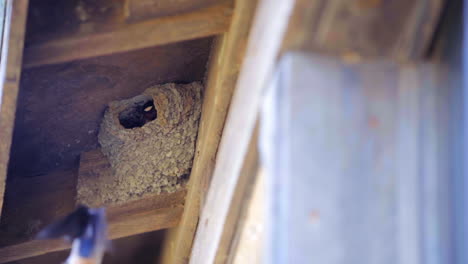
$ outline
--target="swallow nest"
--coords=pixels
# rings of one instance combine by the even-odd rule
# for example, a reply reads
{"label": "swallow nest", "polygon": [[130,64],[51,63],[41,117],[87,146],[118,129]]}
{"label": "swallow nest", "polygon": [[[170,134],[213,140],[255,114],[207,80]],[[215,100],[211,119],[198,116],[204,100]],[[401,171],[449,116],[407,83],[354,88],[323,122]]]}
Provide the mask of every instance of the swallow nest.
{"label": "swallow nest", "polygon": [[116,204],[141,198],[148,194],[158,194],[162,192],[174,192],[185,184],[190,173],[194,156],[198,125],[201,112],[201,101],[202,85],[197,82],[188,84],[176,84],[172,83],[154,86],[144,91],[141,95],[126,100],[110,102],[105,113],[100,128],[98,138],[102,152],[108,159],[112,172],[107,180],[95,180],[79,179],[78,186],[78,202],[90,205],[103,205]]}

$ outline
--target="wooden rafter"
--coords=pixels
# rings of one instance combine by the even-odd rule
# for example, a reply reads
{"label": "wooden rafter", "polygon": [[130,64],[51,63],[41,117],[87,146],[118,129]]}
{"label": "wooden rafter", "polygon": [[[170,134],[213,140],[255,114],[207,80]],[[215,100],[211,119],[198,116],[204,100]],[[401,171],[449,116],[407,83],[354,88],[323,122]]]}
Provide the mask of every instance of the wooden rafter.
{"label": "wooden rafter", "polygon": [[[218,261],[222,263],[225,258],[222,251],[225,243],[226,225],[229,229],[229,213],[232,209],[235,190],[239,183],[239,178],[251,136],[261,98],[261,94],[270,77],[277,59],[282,50],[303,49],[332,54],[339,54],[350,60],[373,57],[381,57],[389,59],[422,59],[431,43],[443,4],[441,0],[422,1],[394,1],[390,3],[379,1],[300,1],[261,0],[259,5],[250,37],[246,56],[240,73],[217,155],[214,172],[200,219],[189,263],[210,263]],[[404,17],[388,27],[384,15]],[[386,31],[387,28],[394,28],[394,31]],[[356,42],[356,36],[362,36]],[[338,16],[344,13],[349,16]],[[364,42],[358,42],[364,38]]]}
{"label": "wooden rafter", "polygon": [[219,144],[231,98],[237,81],[239,71],[243,61],[248,36],[258,0],[236,0],[234,14],[228,33],[217,38],[210,61],[204,101],[198,137],[196,154],[188,188],[188,192],[184,212],[179,226],[170,232],[163,251],[163,263],[174,264],[187,263],[189,259],[201,209],[214,167]]}
{"label": "wooden rafter", "polygon": [[[185,195],[185,191],[180,191],[175,193],[150,197],[119,206],[115,206],[107,208],[107,215],[109,223],[109,238],[115,239],[172,227],[176,226],[178,223],[183,211],[183,203]],[[0,248],[0,263],[5,263],[58,251],[70,248],[70,245],[58,240],[42,241],[32,240],[19,244]]]}
{"label": "wooden rafter", "polygon": [[302,50],[342,56],[351,59],[382,58],[394,60],[420,60],[425,58],[433,40],[433,36],[445,4],[445,0],[428,0],[424,1],[410,0],[376,1],[321,0],[316,1],[302,0],[297,0],[295,6],[283,47],[284,50]]}
{"label": "wooden rafter", "polygon": [[[169,228],[177,226],[181,218],[184,208],[184,204],[186,193],[185,189],[177,192],[169,194],[152,195],[144,198],[119,205],[110,206],[106,208],[107,216],[109,223],[109,238],[114,239]],[[0,248],[0,263],[5,263],[30,257],[37,256],[48,253],[68,249],[71,245],[58,241],[42,241],[32,240],[26,242]],[[80,165],[88,172],[83,171],[80,173],[89,173],[90,170],[94,173],[107,173],[99,170],[110,170],[110,166],[101,166],[108,161],[99,151],[91,151],[82,155],[82,158],[87,164]],[[65,181],[62,188],[68,188],[69,184]],[[35,200],[40,201],[41,197],[36,197]],[[57,174],[57,178],[64,175]],[[41,203],[36,206],[43,206]],[[57,193],[63,193],[58,190]],[[57,199],[54,200],[61,202]]]}
{"label": "wooden rafter", "polygon": [[[259,183],[257,177],[261,168],[260,169],[260,164],[258,148],[258,123],[251,140],[237,184],[228,214],[219,245],[214,263],[218,264],[225,263],[233,263],[231,262],[238,249],[239,243],[242,238],[245,227],[245,223],[249,221],[249,208],[255,195],[256,186],[264,183]],[[252,263],[260,263],[260,262],[252,260]],[[254,251],[258,250],[255,246],[252,250]],[[257,211],[261,214],[261,209]]]}
{"label": "wooden rafter", "polygon": [[157,18],[135,23],[125,23],[109,31],[84,34],[73,34],[66,36],[53,37],[43,42],[37,43],[32,43],[25,48],[25,52],[24,67],[30,67],[63,62],[111,54],[162,45],[220,34],[225,32],[228,28],[231,20],[232,10],[232,3],[224,1],[201,9],[182,14]]}
{"label": "wooden rafter", "polygon": [[295,1],[291,0],[261,0],[258,5],[251,32],[249,36],[245,58],[236,85],[236,89],[230,107],[218,153],[216,159],[216,164],[210,186],[200,219],[189,263],[213,263],[221,242],[223,230],[243,163],[254,128],[260,104],[262,92],[273,70],[283,39]]}
{"label": "wooden rafter", "polygon": [[192,11],[198,9],[209,6],[216,3],[225,0],[179,0],[175,1],[171,0],[125,0],[125,15],[127,20],[134,21],[140,21],[144,19],[163,16],[172,15],[180,13]]}
{"label": "wooden rafter", "polygon": [[24,39],[26,18],[28,4],[28,0],[7,0],[6,7],[2,44],[0,71],[0,215],[1,215],[7,170],[9,160],[14,121],[16,110],[16,103],[18,94],[22,60]]}

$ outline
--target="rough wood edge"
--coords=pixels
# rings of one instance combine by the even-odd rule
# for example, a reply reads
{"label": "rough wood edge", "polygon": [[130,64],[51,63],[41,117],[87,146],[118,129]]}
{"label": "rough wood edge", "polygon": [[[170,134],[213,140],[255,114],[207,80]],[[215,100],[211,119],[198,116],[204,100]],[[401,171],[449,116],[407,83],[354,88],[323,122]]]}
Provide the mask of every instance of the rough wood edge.
{"label": "rough wood edge", "polygon": [[[186,191],[182,190],[174,193],[157,195],[152,196],[139,200],[116,206],[112,206],[106,209],[109,226],[109,238],[115,239],[177,226],[183,213],[183,206],[185,199]],[[59,240],[41,241],[33,240],[27,242],[2,248],[0,248],[0,263],[5,263],[58,251],[69,249],[70,245]]]}
{"label": "rough wood edge", "polygon": [[248,262],[253,263],[265,263],[264,253],[263,251],[265,239],[265,231],[264,224],[266,219],[265,192],[265,179],[264,170],[258,166],[256,171],[251,171],[256,175],[252,175],[255,179],[251,187],[249,200],[245,200],[245,208],[240,220],[237,225],[235,234],[234,234],[227,260],[220,263],[233,264],[240,264]]}
{"label": "rough wood edge", "polygon": [[[427,53],[432,43],[446,0],[406,1],[365,1],[327,0],[316,1],[302,0],[296,0],[296,5],[288,32],[282,47],[283,51],[291,50],[312,52],[341,57],[354,61],[363,60],[389,59],[394,61],[405,62],[427,60]],[[347,20],[347,15],[341,16],[335,12],[340,9],[347,10],[355,10],[356,14],[350,15],[356,17],[373,17],[372,22],[352,26],[352,20],[346,22],[351,26],[344,29],[340,21]],[[399,2],[407,4],[408,15],[403,17],[397,10],[391,10],[381,7],[386,3]],[[390,17],[394,20],[399,18],[405,21],[400,29],[387,23]],[[379,40],[381,32],[387,33],[386,40]],[[363,37],[367,41],[362,41]]]}
{"label": "rough wood edge", "polygon": [[2,210],[3,202],[10,151],[16,108],[16,104],[18,93],[25,32],[27,11],[28,5],[28,0],[7,0],[6,6],[4,30],[3,31],[2,46],[0,68],[0,216]]}
{"label": "rough wood edge", "polygon": [[139,21],[150,18],[171,15],[184,12],[191,11],[196,9],[205,7],[218,2],[225,1],[223,0],[179,0],[175,1],[173,0],[126,0],[124,4],[124,11],[125,17],[127,21]]}
{"label": "rough wood edge", "polygon": [[[127,202],[122,204],[108,206],[106,209],[110,239],[115,239],[177,226],[182,216],[185,202],[185,197],[187,193],[186,188],[176,192],[150,195],[141,199]],[[59,241],[41,241],[34,240],[6,247],[0,248],[0,263],[4,263],[58,251],[70,248],[70,245]],[[96,172],[106,170],[110,170],[106,157],[98,149],[83,153],[81,156],[80,170],[91,170]],[[65,188],[62,184],[54,188]],[[58,176],[63,176],[63,174],[54,173]]]}
{"label": "rough wood edge", "polygon": [[395,46],[393,53],[396,58],[401,61],[416,60],[427,59],[426,56],[429,49],[432,44],[433,39],[436,29],[440,22],[440,19],[447,0],[432,0],[430,1],[419,1],[419,5],[413,10],[411,18],[410,17],[411,22],[407,28],[403,29],[400,38]]}
{"label": "rough wood edge", "polygon": [[188,40],[216,35],[226,32],[230,24],[232,12],[232,4],[226,0],[221,3],[216,4],[206,8],[183,14],[153,19],[137,23],[128,24],[118,29],[112,31],[87,35],[71,36],[65,38],[55,39],[51,39],[44,43],[36,44],[26,47],[25,52],[24,67],[26,68],[87,58],[106,55],[173,43]]}
{"label": "rough wood edge", "polygon": [[257,9],[252,29],[249,36],[247,51],[232,100],[216,160],[216,164],[211,183],[199,223],[189,263],[213,263],[217,252],[228,212],[250,140],[253,132],[264,87],[272,72],[282,44],[283,38],[295,1],[291,0],[261,0]]}
{"label": "rough wood edge", "polygon": [[188,263],[201,209],[215,164],[215,160],[228,109],[237,80],[240,67],[243,61],[248,37],[253,19],[257,0],[236,0],[232,23],[227,33],[217,38],[211,55],[203,107],[193,168],[188,186],[188,192],[186,203],[180,226],[170,231],[165,242],[162,255],[162,263],[168,264],[172,263],[177,264]]}
{"label": "rough wood edge", "polygon": [[226,222],[224,225],[219,247],[216,254],[215,263],[220,264],[232,262],[232,258],[236,252],[241,234],[243,233],[244,225],[247,217],[255,186],[257,183],[257,176],[260,169],[258,146],[258,121],[248,149],[234,194],[228,214]]}

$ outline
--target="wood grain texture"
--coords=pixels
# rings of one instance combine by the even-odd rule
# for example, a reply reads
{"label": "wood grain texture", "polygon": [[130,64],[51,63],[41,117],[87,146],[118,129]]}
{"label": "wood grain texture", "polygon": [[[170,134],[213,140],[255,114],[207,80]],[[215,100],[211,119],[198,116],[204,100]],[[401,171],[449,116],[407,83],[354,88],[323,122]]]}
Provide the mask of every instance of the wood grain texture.
{"label": "wood grain texture", "polygon": [[283,50],[304,50],[344,56],[351,59],[380,58],[387,58],[397,60],[417,60],[424,59],[432,42],[434,33],[439,22],[440,15],[445,4],[445,0],[396,0],[392,1],[372,0],[359,0],[355,1],[341,0],[321,0],[317,1],[299,0],[296,5],[284,44]]}
{"label": "wood grain texture", "polygon": [[198,220],[214,167],[218,148],[232,94],[237,81],[239,71],[242,64],[252,21],[257,1],[247,0],[237,0],[235,6],[233,20],[227,33],[217,38],[210,60],[199,130],[193,167],[188,185],[188,191],[184,213],[179,227],[171,231],[165,243],[162,263],[188,263],[194,236],[197,228]]}
{"label": "wood grain texture", "polygon": [[261,152],[267,175],[269,208],[276,208],[269,211],[265,225],[269,227],[265,263],[341,263],[345,260],[351,263],[423,263],[432,262],[451,263],[451,239],[453,235],[450,208],[452,196],[450,189],[451,159],[449,150],[452,130],[450,123],[459,121],[451,115],[451,98],[460,87],[448,86],[447,64],[439,62],[404,65],[383,61],[367,63],[347,63],[333,58],[302,53],[291,53],[283,58],[272,88],[267,97],[262,115]]}
{"label": "wood grain texture", "polygon": [[[237,254],[239,244],[245,240],[243,233],[248,232],[252,229],[246,226],[246,222],[249,222],[250,215],[252,210],[257,210],[258,214],[263,212],[257,208],[251,210],[252,196],[259,196],[253,193],[255,186],[258,186],[257,177],[259,175],[260,163],[258,149],[258,122],[252,136],[239,178],[233,197],[226,221],[223,227],[223,232],[218,249],[216,254],[215,263],[220,264],[227,263],[231,263]],[[260,262],[247,259],[244,259],[243,263],[260,263]],[[251,250],[257,251],[256,246]],[[243,245],[244,247],[248,245]]]}
{"label": "wood grain texture", "polygon": [[217,252],[235,188],[237,184],[240,172],[254,128],[264,87],[274,67],[295,1],[275,0],[261,0],[258,5],[252,28],[249,36],[246,53],[230,107],[219,149],[216,158],[215,168],[203,209],[196,235],[191,256],[190,263],[213,263]]}
{"label": "wood grain texture", "polygon": [[208,6],[225,0],[167,0],[163,1],[159,0],[126,0],[125,5],[125,13],[127,20],[132,21],[136,21],[150,18],[155,17],[167,16],[172,15],[188,12]]}
{"label": "wood grain texture", "polygon": [[3,205],[3,199],[5,188],[5,184],[7,172],[7,168],[10,156],[10,148],[12,139],[14,122],[16,110],[16,105],[19,87],[19,82],[21,70],[25,29],[28,1],[26,0],[8,0],[6,4],[4,28],[4,32],[2,42],[0,69],[0,216]]}
{"label": "wood grain texture", "polygon": [[[167,194],[152,195],[122,204],[110,206],[106,208],[109,227],[109,235],[110,239],[114,239],[174,227],[178,224],[182,216],[186,194],[186,190],[181,190],[174,193]],[[70,177],[62,177],[63,173],[57,173],[56,175],[47,177],[43,176],[39,177],[41,182],[48,180],[52,183],[56,182],[55,186],[51,187],[56,191],[52,194],[41,192],[34,192],[34,187],[31,194],[29,190],[24,190],[18,195],[30,200],[28,206],[37,208],[37,210],[52,208],[57,209],[57,206],[65,201],[69,203],[74,203],[74,196],[72,199],[60,190],[67,190],[70,194],[69,185],[69,181]],[[40,255],[51,252],[59,251],[70,247],[70,245],[57,241],[40,241],[30,240],[18,244],[6,245],[0,248],[0,263],[6,263],[12,261]],[[88,173],[103,174],[102,170],[110,170],[110,166],[102,166],[108,163],[104,156],[97,151],[88,153],[84,153],[85,161],[89,164],[83,165],[81,172],[85,171]],[[43,218],[52,216],[47,213],[42,213],[43,217],[39,219],[37,214],[34,220],[39,221],[39,225],[35,232],[52,220]],[[59,217],[68,213],[74,208],[68,204],[65,209],[60,211],[61,215],[55,214]],[[27,220],[31,220],[31,215],[26,216]],[[32,239],[34,233],[27,238]],[[53,177],[59,177],[54,182]],[[31,209],[26,211],[30,213]]]}
{"label": "wood grain texture", "polygon": [[[140,201],[136,201],[133,203],[110,207],[106,209],[109,225],[109,239],[115,239],[162,229],[174,227],[178,224],[183,211],[183,204],[185,196],[185,190],[171,194],[165,194],[146,198]],[[0,263],[5,263],[26,258],[37,256],[70,248],[70,245],[59,240],[41,241],[33,240],[19,244],[0,248]],[[160,202],[160,198],[164,201],[170,201],[170,203]]]}
{"label": "wood grain texture", "polygon": [[266,231],[265,225],[267,208],[265,200],[266,199],[265,186],[265,177],[264,170],[256,168],[256,174],[252,175],[256,180],[253,184],[249,200],[245,202],[246,211],[242,217],[242,221],[238,225],[230,251],[226,262],[217,262],[220,263],[236,264],[249,263],[263,263],[265,237]]}
{"label": "wood grain texture", "polygon": [[9,168],[9,177],[29,177],[40,174],[42,175],[55,170],[69,169],[78,167],[79,156],[83,152],[98,148],[97,135],[104,111],[110,101],[126,99],[137,95],[153,85],[171,82],[186,83],[203,80],[212,42],[212,38],[206,38],[129,52],[117,55],[105,56],[61,64],[25,69],[22,74],[11,156]]}
{"label": "wood grain texture", "polygon": [[468,29],[466,25],[468,22],[468,7],[465,1],[459,0],[454,1],[449,1],[447,11],[444,16],[443,21],[438,35],[440,40],[439,47],[435,47],[442,59],[443,65],[447,65],[446,76],[446,82],[443,87],[452,92],[449,103],[451,112],[448,126],[454,131],[450,134],[449,163],[453,177],[450,193],[454,199],[453,202],[455,224],[452,223],[452,237],[446,236],[456,242],[453,246],[455,254],[451,261],[457,263],[468,263],[468,252],[464,249],[468,243],[468,226],[465,224],[468,220],[468,180],[467,176],[468,152],[468,141],[465,135],[468,130],[467,84],[466,77],[468,74],[468,66],[467,45]]}
{"label": "wood grain texture", "polygon": [[[112,251],[105,255],[102,264],[109,264],[150,263],[159,254],[161,246],[163,242],[165,232],[161,230],[162,231],[157,231],[123,238],[112,240],[111,250]],[[9,264],[42,264],[46,263],[51,264],[61,264],[66,260],[69,254],[69,250],[63,250],[61,251],[53,252],[30,258],[10,262]]]}
{"label": "wood grain texture", "polygon": [[88,32],[85,34],[75,34],[61,35],[57,37],[35,42],[28,43],[25,49],[24,67],[32,67],[41,65],[57,63],[117,53],[188,40],[206,37],[224,33],[228,28],[231,20],[232,6],[229,2],[224,2],[187,13],[164,17],[155,18],[150,20],[136,23],[124,23],[112,27],[108,31]]}
{"label": "wood grain texture", "polygon": [[[4,35],[3,33],[5,29],[6,15],[7,0],[3,0],[1,1],[0,2],[0,52],[2,49]],[[0,60],[1,58],[1,53],[0,55]]]}
{"label": "wood grain texture", "polygon": [[69,170],[59,170],[43,175],[38,175],[26,179],[18,177],[8,179],[5,195],[4,213],[0,222],[0,247],[2,247],[19,244],[31,240],[37,232],[47,224],[64,215],[72,211],[75,206],[76,184],[77,172],[76,168]]}

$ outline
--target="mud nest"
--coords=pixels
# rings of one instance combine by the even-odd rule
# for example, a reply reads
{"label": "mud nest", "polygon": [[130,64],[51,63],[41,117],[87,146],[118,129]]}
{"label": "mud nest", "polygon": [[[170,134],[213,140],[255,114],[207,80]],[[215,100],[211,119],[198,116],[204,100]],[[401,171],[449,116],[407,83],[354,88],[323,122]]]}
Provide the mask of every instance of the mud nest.
{"label": "mud nest", "polygon": [[95,204],[95,200],[106,205],[120,203],[141,198],[148,194],[158,194],[162,192],[173,192],[183,186],[188,179],[191,169],[195,150],[195,146],[201,109],[201,101],[202,85],[197,82],[189,84],[167,84],[154,86],[144,91],[141,95],[126,100],[110,102],[105,112],[98,136],[102,152],[107,158],[111,166],[112,173],[111,180],[84,183],[79,180],[78,195],[79,202],[86,204]]}

